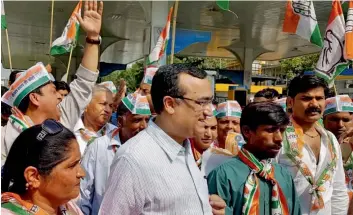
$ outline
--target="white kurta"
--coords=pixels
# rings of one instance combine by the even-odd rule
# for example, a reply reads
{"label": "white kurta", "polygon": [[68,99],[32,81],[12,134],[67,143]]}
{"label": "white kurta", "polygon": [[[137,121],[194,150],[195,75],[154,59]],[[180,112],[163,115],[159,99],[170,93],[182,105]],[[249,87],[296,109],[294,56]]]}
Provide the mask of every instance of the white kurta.
{"label": "white kurta", "polygon": [[[327,133],[332,137],[337,154],[337,166],[334,168],[333,177],[324,184],[325,191],[322,194],[325,206],[322,210],[311,212],[311,195],[309,192],[311,186],[301,173],[294,163],[289,159],[282,148],[278,156],[278,163],[287,168],[292,174],[297,192],[301,202],[301,210],[303,215],[347,215],[348,205],[348,197],[345,182],[345,175],[343,167],[341,150],[338,142],[335,136],[330,132]],[[319,161],[318,163],[315,156],[309,145],[304,144],[302,161],[307,165],[316,180],[319,178],[323,170],[324,170],[331,160],[330,152],[328,147],[329,141],[327,134],[323,131],[321,127],[317,127],[317,129],[321,135],[321,143]]]}

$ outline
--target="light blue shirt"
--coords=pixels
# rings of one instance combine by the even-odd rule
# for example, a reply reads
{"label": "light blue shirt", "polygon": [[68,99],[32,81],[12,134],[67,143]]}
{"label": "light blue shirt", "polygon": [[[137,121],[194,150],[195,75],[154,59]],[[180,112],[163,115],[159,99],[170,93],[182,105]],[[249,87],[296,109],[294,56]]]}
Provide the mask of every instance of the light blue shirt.
{"label": "light blue shirt", "polygon": [[212,209],[210,205],[206,180],[202,175],[195,162],[190,146],[190,142],[186,140],[183,145],[179,144],[169,136],[150,119],[148,127],[132,138],[127,141],[118,151],[114,159],[108,181],[106,192],[99,213],[101,215],[162,215],[185,215],[212,215]]}
{"label": "light blue shirt", "polygon": [[96,139],[95,141],[88,146],[82,160],[82,166],[86,172],[86,177],[81,181],[80,188],[80,198],[78,202],[79,207],[85,215],[91,215],[89,214],[97,215],[104,195],[107,181],[110,171],[110,167],[112,163],[113,159],[115,155],[115,150],[120,147],[121,143],[118,134],[112,139],[110,135],[106,135]]}

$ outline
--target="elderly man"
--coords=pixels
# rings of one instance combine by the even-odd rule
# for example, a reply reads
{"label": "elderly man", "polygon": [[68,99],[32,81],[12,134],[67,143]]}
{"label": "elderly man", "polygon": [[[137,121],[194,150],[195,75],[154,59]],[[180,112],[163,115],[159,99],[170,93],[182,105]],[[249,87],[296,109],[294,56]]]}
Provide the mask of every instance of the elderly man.
{"label": "elderly man", "polygon": [[[210,205],[206,181],[201,174],[193,158],[190,143],[187,139],[194,137],[194,129],[197,121],[211,115],[210,105],[212,101],[212,93],[210,84],[207,79],[207,75],[205,71],[182,64],[174,64],[160,67],[153,79],[151,92],[154,108],[157,114],[156,118],[150,121],[147,128],[128,141],[118,150],[113,162],[106,191],[99,214],[191,214],[212,214],[212,209]],[[216,214],[223,214],[223,206],[214,208]],[[131,177],[135,180],[125,180]]]}
{"label": "elderly man", "polygon": [[278,159],[278,163],[288,168],[292,174],[300,200],[302,214],[307,215],[311,214],[324,215],[330,214],[335,215],[346,215],[348,207],[348,196],[346,191],[345,178],[342,160],[342,155],[339,144],[336,138],[332,133],[328,131],[318,122],[322,116],[325,106],[325,97],[328,91],[327,83],[322,79],[313,75],[301,75],[294,78],[289,84],[287,101],[288,107],[292,109],[291,118],[291,124],[287,127],[283,141],[283,146],[279,154]]}
{"label": "elderly man", "polygon": [[151,115],[148,103],[147,98],[136,93],[129,95],[123,99],[118,108],[118,112],[119,128],[117,128],[110,134],[97,138],[93,143],[89,145],[85,154],[82,160],[82,165],[86,172],[86,177],[81,181],[80,188],[80,196],[79,205],[84,214],[88,215],[91,214],[98,214],[99,209],[104,195],[111,164],[112,164],[113,158],[119,147],[128,140],[136,135],[141,131],[146,128],[150,115]]}
{"label": "elderly man", "polygon": [[227,138],[230,133],[240,133],[240,124],[241,108],[238,102],[234,100],[230,100],[225,102],[218,104],[217,109],[217,113],[216,117],[218,122],[218,128],[217,126],[218,134],[218,138],[214,145],[216,147],[222,148],[227,150],[231,153],[236,154],[237,150],[237,147],[233,144],[232,140],[227,142]]}
{"label": "elderly man", "polygon": [[352,101],[348,95],[340,95],[326,99],[326,105],[324,113],[324,124],[325,128],[333,133],[339,141],[341,148],[344,165],[347,189],[350,201],[350,208],[348,213],[349,215],[353,214],[353,201],[352,203],[353,195],[353,154],[352,149],[353,145],[349,143],[351,138],[353,141],[353,105]]}
{"label": "elderly man", "polygon": [[90,102],[87,106],[82,116],[78,121],[74,129],[74,133],[79,144],[81,153],[83,155],[87,146],[93,142],[97,137],[103,136],[112,132],[116,127],[108,122],[111,118],[113,106],[113,95],[112,91],[104,86],[100,85],[95,85],[92,92],[92,97]]}
{"label": "elderly man", "polygon": [[40,124],[45,120],[50,118],[58,120],[66,127],[72,130],[81,114],[87,105],[87,99],[91,93],[94,85],[98,76],[97,70],[100,39],[99,35],[101,28],[101,18],[103,10],[103,3],[98,7],[96,1],[86,1],[85,6],[84,18],[77,16],[80,25],[87,35],[87,37],[83,59],[76,73],[77,79],[70,84],[71,92],[63,101],[59,103],[59,96],[53,83],[52,83],[49,75],[43,64],[38,64],[21,74],[12,84],[9,91],[2,97],[2,101],[13,107],[15,113],[11,116],[9,121],[2,131],[4,134],[2,140],[2,160],[5,160],[12,144],[19,134],[24,130],[34,125]]}

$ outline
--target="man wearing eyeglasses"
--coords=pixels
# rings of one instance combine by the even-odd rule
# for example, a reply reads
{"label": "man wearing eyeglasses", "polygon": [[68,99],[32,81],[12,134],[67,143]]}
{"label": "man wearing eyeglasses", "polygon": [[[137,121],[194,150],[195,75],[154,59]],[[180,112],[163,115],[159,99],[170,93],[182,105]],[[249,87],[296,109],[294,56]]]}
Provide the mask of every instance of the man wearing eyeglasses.
{"label": "man wearing eyeglasses", "polygon": [[[190,142],[186,139],[194,136],[194,127],[198,120],[212,115],[211,107],[212,97],[211,87],[206,77],[206,72],[197,68],[181,64],[173,64],[160,67],[153,79],[151,92],[153,105],[157,115],[154,119],[150,120],[148,127],[137,135],[126,142],[117,152],[113,161],[106,191],[99,214],[152,214],[224,214],[224,202],[218,202],[215,196],[208,197],[207,184],[196,164],[193,157]],[[212,211],[209,200],[213,207]]]}

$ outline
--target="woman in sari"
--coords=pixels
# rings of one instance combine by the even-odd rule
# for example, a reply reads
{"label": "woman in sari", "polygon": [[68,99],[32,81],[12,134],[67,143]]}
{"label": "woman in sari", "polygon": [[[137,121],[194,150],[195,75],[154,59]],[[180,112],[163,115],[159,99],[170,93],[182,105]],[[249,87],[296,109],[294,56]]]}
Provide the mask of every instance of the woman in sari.
{"label": "woman in sari", "polygon": [[11,148],[3,169],[2,181],[1,212],[4,215],[13,214],[54,215],[83,215],[79,208],[71,201],[79,195],[80,181],[85,175],[84,171],[80,165],[81,156],[78,144],[73,133],[54,120],[50,120],[43,121],[43,124],[34,126],[22,132],[15,141]]}

